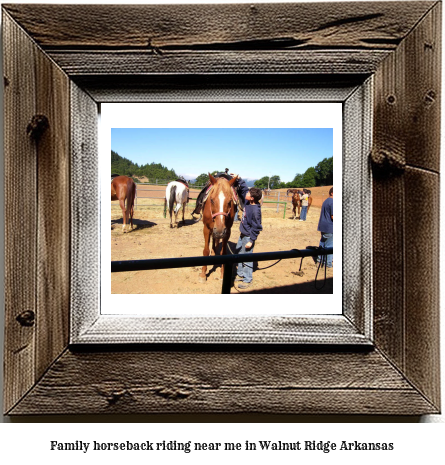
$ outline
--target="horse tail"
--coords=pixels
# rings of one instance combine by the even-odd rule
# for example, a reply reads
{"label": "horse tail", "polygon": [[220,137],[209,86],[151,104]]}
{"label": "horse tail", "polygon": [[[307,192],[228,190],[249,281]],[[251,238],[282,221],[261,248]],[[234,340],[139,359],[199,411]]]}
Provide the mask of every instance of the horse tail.
{"label": "horse tail", "polygon": [[172,215],[172,211],[176,196],[176,185],[172,185],[170,190],[169,205],[169,210],[170,218]]}
{"label": "horse tail", "polygon": [[130,218],[131,228],[133,228],[133,223],[134,207],[134,203],[136,195],[136,184],[133,180],[131,183],[130,190],[130,197],[129,199],[131,203],[130,204]]}

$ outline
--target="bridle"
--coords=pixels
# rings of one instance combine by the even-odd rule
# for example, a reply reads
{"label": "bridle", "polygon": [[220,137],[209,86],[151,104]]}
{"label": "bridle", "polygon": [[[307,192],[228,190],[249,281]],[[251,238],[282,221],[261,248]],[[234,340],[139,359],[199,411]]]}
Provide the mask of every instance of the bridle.
{"label": "bridle", "polygon": [[[230,211],[228,212],[222,212],[212,213],[212,219],[214,220],[216,216],[222,215],[223,216],[228,217],[230,212]],[[236,203],[237,203],[237,196],[233,186],[231,186],[232,200],[233,201]],[[210,191],[214,188],[212,187],[208,192],[209,195],[210,193]]]}
{"label": "bridle", "polygon": [[[226,217],[230,216],[229,215],[229,212],[219,212],[215,213],[212,213],[212,219],[213,219],[217,216],[222,215]],[[232,191],[233,193],[233,189],[232,187]]]}
{"label": "bridle", "polygon": [[213,220],[215,217],[219,215],[223,215],[227,217],[228,215],[228,213],[222,212],[218,212],[213,214],[212,215]]}

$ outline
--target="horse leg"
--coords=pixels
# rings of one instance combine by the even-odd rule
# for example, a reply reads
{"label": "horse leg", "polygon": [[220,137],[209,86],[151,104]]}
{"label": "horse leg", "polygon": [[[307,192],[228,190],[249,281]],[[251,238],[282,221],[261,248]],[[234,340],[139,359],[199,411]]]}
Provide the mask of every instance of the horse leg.
{"label": "horse leg", "polygon": [[212,243],[212,255],[216,255],[216,250],[219,244],[219,239],[216,239],[212,237],[213,238]]}
{"label": "horse leg", "polygon": [[[227,253],[227,247],[228,241],[230,237],[230,234],[227,235],[227,236],[223,238],[221,250],[220,255],[226,255]],[[224,269],[225,265],[223,263],[221,266],[221,279],[223,279],[224,273]],[[231,264],[226,265],[232,267],[232,264]]]}
{"label": "horse leg", "polygon": [[169,210],[170,220],[170,228],[173,228],[172,221],[172,208],[170,208],[170,203],[168,206]]}
{"label": "horse leg", "polygon": [[[217,239],[213,238],[212,249],[212,255],[217,255],[217,249],[219,245],[220,241],[220,239]],[[216,274],[214,279],[218,280],[219,279]],[[216,265],[215,266],[216,268]]]}
{"label": "horse leg", "polygon": [[125,199],[120,199],[119,201],[120,207],[122,211],[123,219],[123,226],[122,230],[125,234],[126,230],[125,231],[126,223],[126,216]]}
{"label": "horse leg", "polygon": [[175,208],[175,227],[178,227],[178,223],[177,216],[178,218],[179,209],[181,208],[181,204],[179,203],[178,202]]}
{"label": "horse leg", "polygon": [[[210,230],[206,227],[208,226],[204,226],[204,243],[203,256],[209,256],[210,252],[209,244],[210,240]],[[202,269],[200,276],[200,282],[204,283],[206,282],[206,278],[207,266],[203,266]]]}
{"label": "horse leg", "polygon": [[136,188],[134,184],[131,192],[130,205],[130,220],[131,230],[133,230],[133,225],[134,207],[134,203],[136,192]]}
{"label": "horse leg", "polygon": [[183,203],[182,208],[183,209],[182,212],[182,222],[184,226],[185,224],[185,220],[184,216],[185,212],[186,203]]}
{"label": "horse leg", "polygon": [[126,222],[128,226],[128,231],[132,230],[133,228],[132,224],[132,220],[131,207],[132,209],[131,203],[131,199],[129,198],[127,198],[126,205]]}

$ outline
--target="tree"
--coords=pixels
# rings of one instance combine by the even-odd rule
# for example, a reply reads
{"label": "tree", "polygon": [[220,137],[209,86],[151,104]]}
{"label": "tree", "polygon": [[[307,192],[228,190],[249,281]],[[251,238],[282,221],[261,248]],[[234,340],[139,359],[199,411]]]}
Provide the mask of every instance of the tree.
{"label": "tree", "polygon": [[200,186],[204,186],[209,180],[209,178],[208,173],[202,173],[197,177],[195,183],[193,184]]}
{"label": "tree", "polygon": [[303,175],[302,184],[301,188],[302,187],[306,187],[304,188],[311,187],[315,187],[316,185],[316,174],[317,174],[314,167],[309,167]]}
{"label": "tree", "polygon": [[292,182],[292,186],[291,187],[295,188],[299,188],[303,186],[303,174],[297,173],[294,178]]}
{"label": "tree", "polygon": [[276,175],[275,175],[271,177],[270,178],[270,187],[271,189],[275,189],[279,188],[280,182],[280,176]]}
{"label": "tree", "polygon": [[140,166],[121,156],[112,150],[111,153],[111,173],[114,173],[131,177],[146,177],[153,181],[157,179],[162,180],[172,180],[177,179],[177,175],[173,169],[170,170],[159,163],[154,163],[154,162]]}
{"label": "tree", "polygon": [[263,189],[268,187],[269,183],[269,176],[265,176],[260,179],[255,181],[253,185],[257,188]]}
{"label": "tree", "polygon": [[331,185],[333,182],[333,157],[329,157],[331,158],[326,158],[321,161],[317,164],[315,168],[316,174],[316,178],[317,186]]}

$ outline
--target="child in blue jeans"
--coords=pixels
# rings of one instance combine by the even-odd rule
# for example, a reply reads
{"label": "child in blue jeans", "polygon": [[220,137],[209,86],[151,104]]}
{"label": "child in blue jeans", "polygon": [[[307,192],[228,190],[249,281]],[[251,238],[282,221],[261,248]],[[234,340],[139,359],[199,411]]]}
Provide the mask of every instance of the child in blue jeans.
{"label": "child in blue jeans", "polygon": [[[255,242],[262,228],[261,219],[261,208],[260,201],[262,197],[262,193],[260,189],[256,188],[252,188],[248,189],[244,181],[238,177],[239,192],[245,199],[245,204],[243,216],[240,225],[240,236],[236,248],[236,254],[248,254],[253,252]],[[241,289],[245,289],[249,287],[252,281],[253,266],[253,262],[238,264],[236,281],[242,281],[237,287]]]}

